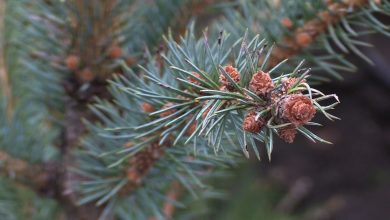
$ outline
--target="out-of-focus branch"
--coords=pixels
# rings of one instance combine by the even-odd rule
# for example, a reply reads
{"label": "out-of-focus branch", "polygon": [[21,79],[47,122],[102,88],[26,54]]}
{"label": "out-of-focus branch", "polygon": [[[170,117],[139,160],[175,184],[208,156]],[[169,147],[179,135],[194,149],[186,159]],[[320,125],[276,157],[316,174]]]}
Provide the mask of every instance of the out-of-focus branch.
{"label": "out-of-focus branch", "polygon": [[[168,197],[171,201],[175,201],[177,200],[181,193],[181,184],[180,186],[179,182],[173,182],[170,189],[167,194],[167,199]],[[168,219],[172,219],[176,208],[171,202],[165,202],[163,205],[163,212],[166,218]]]}
{"label": "out-of-focus branch", "polygon": [[9,79],[7,74],[7,70],[5,62],[5,51],[4,46],[5,48],[4,41],[5,41],[4,36],[5,30],[4,32],[5,15],[6,1],[0,1],[0,84],[3,95],[6,99],[7,103],[7,112],[8,116],[11,116],[12,110],[12,96],[10,84]]}
{"label": "out-of-focus branch", "polygon": [[[123,195],[129,194],[140,184],[141,184],[144,178],[153,167],[158,160],[164,155],[165,148],[169,146],[169,143],[164,143],[161,145],[156,142],[151,144],[148,148],[136,154],[130,159],[129,163],[129,167],[126,174],[128,181],[125,187],[122,188],[121,193]],[[127,148],[132,146],[131,142]]]}
{"label": "out-of-focus branch", "polygon": [[183,10],[183,11],[182,15],[178,16],[176,19],[176,24],[172,27],[173,29],[173,33],[175,33],[175,36],[178,41],[179,37],[183,35],[187,29],[187,26],[189,21],[192,17],[199,16],[206,14],[207,8],[216,3],[221,2],[221,0],[191,0],[187,6],[186,4],[186,10]]}
{"label": "out-of-focus branch", "polygon": [[[175,211],[176,210],[176,206],[171,202],[173,202],[177,201],[179,196],[180,196],[182,189],[181,184],[180,186],[179,182],[175,181],[174,183],[173,181],[170,187],[170,188],[166,194],[166,197],[170,200],[169,202],[167,201],[163,204],[162,208],[162,212],[163,212],[165,218],[168,220],[172,219]],[[158,218],[152,217],[150,217],[149,220],[155,220]]]}
{"label": "out-of-focus branch", "polygon": [[342,2],[332,3],[332,1],[329,1],[327,10],[320,12],[316,18],[308,21],[302,26],[296,29],[294,33],[290,36],[285,37],[274,49],[272,54],[269,60],[269,65],[272,67],[279,63],[285,59],[289,58],[299,53],[304,48],[310,45],[318,36],[326,31],[329,25],[332,25],[337,23],[345,16],[351,11],[357,10],[365,5],[369,4],[369,0],[343,0]]}
{"label": "out-of-focus branch", "polygon": [[23,183],[30,186],[38,191],[46,190],[46,184],[49,180],[49,172],[47,172],[43,165],[30,164],[23,160],[18,159],[14,158],[5,152],[0,151],[0,174],[18,180],[18,182]]}

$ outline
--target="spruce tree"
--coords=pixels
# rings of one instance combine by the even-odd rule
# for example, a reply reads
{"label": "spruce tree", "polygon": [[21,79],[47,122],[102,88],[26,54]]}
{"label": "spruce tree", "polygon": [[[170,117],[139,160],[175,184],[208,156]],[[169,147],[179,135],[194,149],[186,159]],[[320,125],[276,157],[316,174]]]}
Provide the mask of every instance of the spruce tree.
{"label": "spruce tree", "polygon": [[277,153],[276,139],[281,139],[293,146],[296,136],[302,136],[314,142],[330,143],[312,132],[310,127],[322,125],[315,121],[317,116],[322,115],[331,121],[340,119],[331,112],[340,102],[336,94],[324,94],[315,87],[320,83],[341,80],[343,73],[356,71],[356,67],[348,58],[348,54],[355,54],[366,62],[373,64],[361,49],[370,45],[361,37],[375,32],[390,36],[389,27],[378,19],[378,14],[390,14],[390,3],[386,0],[305,0],[299,1],[265,0],[228,1],[214,0],[12,0],[0,2],[1,27],[0,73],[1,85],[0,108],[0,155],[1,165],[0,192],[0,219],[201,219],[204,213],[189,207],[196,201],[224,197],[212,183],[224,180],[234,166],[251,157],[272,162],[272,152]]}

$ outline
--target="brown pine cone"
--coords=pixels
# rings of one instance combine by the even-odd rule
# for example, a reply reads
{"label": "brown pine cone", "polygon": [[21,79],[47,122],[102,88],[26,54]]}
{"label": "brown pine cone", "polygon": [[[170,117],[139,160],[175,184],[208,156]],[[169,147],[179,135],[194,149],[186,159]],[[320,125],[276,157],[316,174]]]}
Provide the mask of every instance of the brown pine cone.
{"label": "brown pine cone", "polygon": [[282,18],[281,21],[282,26],[284,26],[284,27],[289,29],[293,27],[294,24],[293,23],[290,18],[286,17]]}
{"label": "brown pine cone", "polygon": [[292,143],[294,140],[297,133],[296,127],[294,125],[290,125],[279,129],[278,132],[279,137],[283,140],[288,143]]}
{"label": "brown pine cone", "polygon": [[268,94],[274,87],[274,85],[271,78],[268,73],[266,73],[262,71],[258,71],[258,72],[254,74],[250,82],[249,87],[250,90],[259,96],[264,96]]}
{"label": "brown pine cone", "polygon": [[131,57],[127,57],[125,61],[128,66],[132,66],[136,64],[137,62],[136,58],[129,56]]}
{"label": "brown pine cone", "polygon": [[308,33],[306,32],[301,32],[297,34],[295,40],[297,44],[301,47],[305,47],[309,45],[313,40],[312,36]]}
{"label": "brown pine cone", "polygon": [[260,116],[257,121],[256,118],[257,113],[253,111],[248,113],[247,113],[245,117],[242,125],[244,130],[248,132],[255,133],[261,132],[260,131],[264,124],[264,121]]}
{"label": "brown pine cone", "polygon": [[302,125],[306,123],[311,120],[314,116],[316,112],[316,110],[311,100],[307,97],[301,94],[293,94],[291,95],[287,95],[280,100],[278,104],[278,112],[279,116],[282,120],[286,120],[292,123],[296,126]]}
{"label": "brown pine cone", "polygon": [[[224,67],[225,72],[237,83],[240,81],[240,74],[237,70],[237,69],[230,65]],[[223,86],[224,86],[230,91],[234,89],[234,88],[226,77],[221,72],[219,79],[222,85]]]}
{"label": "brown pine cone", "polygon": [[72,71],[77,70],[79,68],[80,62],[80,58],[78,56],[74,55],[69,55],[65,60],[65,64],[68,69]]}
{"label": "brown pine cone", "polygon": [[142,104],[142,110],[145,112],[150,113],[155,111],[155,110],[154,106],[149,103],[145,102]]}
{"label": "brown pine cone", "polygon": [[112,45],[108,50],[108,54],[111,59],[116,59],[121,57],[122,55],[122,49],[117,45]]}
{"label": "brown pine cone", "polygon": [[83,70],[77,73],[78,78],[84,83],[92,81],[95,77],[95,74],[88,68],[84,68]]}

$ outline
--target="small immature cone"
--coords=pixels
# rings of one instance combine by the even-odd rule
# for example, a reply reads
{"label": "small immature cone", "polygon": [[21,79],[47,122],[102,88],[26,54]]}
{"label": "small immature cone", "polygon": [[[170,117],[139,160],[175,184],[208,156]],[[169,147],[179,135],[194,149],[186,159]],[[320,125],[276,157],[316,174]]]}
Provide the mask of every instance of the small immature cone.
{"label": "small immature cone", "polygon": [[141,177],[137,170],[133,167],[132,167],[128,169],[126,173],[127,179],[132,183],[139,184],[141,181]]}
{"label": "small immature cone", "polygon": [[[225,72],[237,83],[240,81],[240,74],[237,70],[237,69],[230,65],[224,67]],[[223,86],[224,86],[230,91],[234,89],[230,82],[225,76],[225,75],[221,73],[219,79],[222,85]]]}
{"label": "small immature cone", "polygon": [[284,97],[279,101],[278,106],[278,113],[280,118],[281,116],[281,119],[286,120],[290,122],[296,126],[302,125],[310,121],[314,116],[316,112],[316,110],[311,100],[307,97],[301,94],[291,94],[293,95],[288,95]]}
{"label": "small immature cone", "polygon": [[271,78],[268,73],[264,73],[263,71],[258,71],[260,72],[255,73],[252,78],[249,84],[249,89],[257,95],[260,96],[264,96],[268,94],[273,88],[274,90],[274,85]]}
{"label": "small immature cone", "polygon": [[295,39],[297,44],[301,47],[304,47],[310,44],[313,40],[312,36],[309,34],[305,32],[301,32],[296,35],[296,39]]}
{"label": "small immature cone", "polygon": [[260,116],[257,121],[256,118],[257,113],[253,111],[248,113],[247,113],[245,117],[242,125],[244,130],[251,133],[259,133],[264,124],[264,121]]}
{"label": "small immature cone", "polygon": [[95,77],[95,76],[89,68],[84,68],[81,72],[77,73],[79,79],[83,82],[88,82],[92,81]]}
{"label": "small immature cone", "polygon": [[284,27],[289,29],[293,27],[293,23],[290,18],[286,17],[284,17],[283,19],[282,17],[281,23],[283,27],[284,25]]}
{"label": "small immature cone", "polygon": [[74,55],[69,55],[65,60],[66,67],[70,70],[73,71],[78,69],[80,64],[80,60],[78,56]]}
{"label": "small immature cone", "polygon": [[[168,110],[164,112],[160,113],[161,118],[162,117],[166,117],[176,112],[176,111],[175,109],[172,109]],[[170,107],[173,106],[173,103],[168,103],[166,104],[161,108],[165,109]]]}
{"label": "small immature cone", "polygon": [[142,104],[142,110],[145,112],[150,113],[155,111],[155,110],[154,106],[149,103],[145,102]]}
{"label": "small immature cone", "polygon": [[115,59],[120,58],[122,55],[122,49],[117,45],[112,45],[108,50],[108,54],[110,58]]}
{"label": "small immature cone", "polygon": [[334,19],[334,16],[328,11],[322,11],[324,12],[320,12],[318,17],[322,20],[328,23],[330,23],[330,20],[331,22],[333,17]]}
{"label": "small immature cone", "polygon": [[127,60],[125,61],[128,66],[132,66],[137,63],[137,60],[133,57],[129,57],[125,59]]}
{"label": "small immature cone", "polygon": [[296,127],[292,125],[291,125],[278,129],[278,134],[281,139],[288,143],[292,143],[294,140],[297,133]]}

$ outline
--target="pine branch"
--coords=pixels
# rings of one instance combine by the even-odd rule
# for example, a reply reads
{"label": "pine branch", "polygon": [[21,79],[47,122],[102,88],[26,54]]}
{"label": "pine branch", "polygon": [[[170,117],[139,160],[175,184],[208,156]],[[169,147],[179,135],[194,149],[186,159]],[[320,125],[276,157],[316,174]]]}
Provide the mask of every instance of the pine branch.
{"label": "pine branch", "polygon": [[78,1],[69,1],[67,6],[74,11],[70,13],[71,21],[69,25],[70,31],[69,35],[71,43],[69,46],[69,54],[66,61],[69,69],[75,72],[76,76],[81,82],[86,83],[96,80],[103,81],[109,78],[114,70],[114,60],[121,58],[125,55],[122,47],[119,43],[119,36],[117,34],[121,27],[121,16],[131,8],[132,0],[98,1],[88,1],[90,2]]}
{"label": "pine branch", "polygon": [[[9,19],[16,26],[22,27],[27,26],[17,37],[11,39],[14,44],[21,45],[24,50],[13,59],[23,64],[24,70],[12,70],[13,83],[18,86],[12,88],[23,95],[18,98],[18,104],[15,109],[13,120],[2,124],[0,143],[2,149],[16,158],[26,159],[28,162],[41,163],[35,171],[33,165],[27,166],[27,162],[23,162],[25,170],[19,170],[18,177],[34,180],[31,175],[35,173],[35,177],[40,178],[39,172],[44,174],[44,182],[41,186],[35,187],[35,183],[31,181],[32,187],[38,191],[43,187],[49,190],[53,189],[57,199],[61,200],[61,205],[65,206],[68,212],[78,215],[74,218],[79,218],[84,213],[89,213],[89,218],[95,219],[94,214],[96,210],[91,209],[87,212],[85,207],[78,208],[62,194],[65,188],[63,183],[66,179],[67,173],[64,168],[71,164],[68,156],[70,152],[69,147],[74,145],[81,134],[80,130],[81,124],[80,117],[83,113],[70,115],[73,113],[86,110],[85,106],[69,101],[65,108],[70,110],[66,112],[64,108],[58,109],[53,108],[52,103],[57,107],[64,103],[61,80],[72,78],[68,67],[72,65],[71,59],[65,59],[71,44],[70,26],[67,22],[72,19],[68,10],[64,7],[64,3],[47,1],[38,1],[33,4],[19,2],[20,6],[15,14],[16,19]],[[52,126],[52,122],[62,118],[64,113],[66,120],[63,125],[67,127],[67,132],[62,135],[61,142],[59,147],[63,154],[53,156],[54,152],[49,150],[53,147],[55,138],[59,140],[57,127]],[[92,51],[81,48],[80,38],[74,37],[77,47],[81,51]],[[94,30],[98,30],[99,34],[112,32],[100,27],[94,26]],[[87,64],[96,63],[97,58],[88,59],[90,54],[85,54]],[[81,79],[83,83],[92,79],[85,76],[84,71]],[[112,7],[101,7],[105,10],[113,10]],[[92,17],[96,15],[89,11],[87,16]],[[46,162],[54,157],[57,162]],[[113,3],[115,1],[105,1],[101,4]],[[102,45],[91,45],[95,48],[99,49]],[[87,28],[79,32],[88,33]],[[40,132],[44,132],[44,137],[40,137]],[[40,104],[43,99],[46,105]],[[25,77],[22,81],[19,76]],[[70,126],[66,123],[75,123]],[[81,26],[74,23],[77,28]],[[11,163],[20,165],[23,161],[19,163]],[[27,74],[29,80],[25,80]],[[22,85],[28,82],[27,86]],[[2,120],[3,114],[0,118]]]}
{"label": "pine branch", "polygon": [[[159,160],[165,152],[165,148],[169,147],[170,143],[164,143],[160,144],[157,142],[150,144],[150,147],[145,147],[146,149],[141,151],[137,153],[130,159],[129,163],[129,167],[126,174],[127,178],[127,183],[123,188],[120,193],[124,195],[128,195],[137,187],[142,183],[144,178],[150,171],[155,164],[157,160]],[[133,147],[131,144],[125,146],[129,148]]]}
{"label": "pine branch", "polygon": [[[22,61],[29,73],[33,73],[38,82],[42,82],[42,85],[32,86],[29,88],[36,88],[39,92],[44,91],[44,97],[57,95],[60,89],[54,87],[61,84],[56,81],[59,79],[65,81],[65,89],[72,98],[68,98],[64,100],[62,95],[61,100],[54,100],[58,103],[66,103],[66,108],[62,108],[60,114],[56,113],[56,117],[61,118],[64,114],[66,131],[62,136],[62,140],[60,144],[60,149],[64,153],[58,161],[60,165],[55,167],[69,166],[72,163],[70,159],[65,159],[70,151],[70,146],[75,146],[83,132],[80,120],[81,117],[90,118],[85,107],[84,100],[95,94],[94,92],[85,94],[85,88],[89,89],[98,86],[93,82],[95,73],[100,75],[100,72],[92,72],[93,75],[84,70],[90,66],[100,66],[97,69],[105,75],[103,70],[107,67],[111,71],[116,68],[113,64],[118,56],[117,51],[113,50],[111,42],[120,41],[120,36],[113,28],[118,27],[114,21],[114,25],[104,26],[106,23],[113,24],[111,20],[98,20],[101,22],[91,23],[101,25],[104,27],[100,27],[93,26],[98,33],[93,33],[92,40],[88,41],[85,34],[91,26],[88,26],[89,19],[83,19],[83,17],[89,18],[93,17],[92,8],[100,4],[90,4],[89,7],[81,7],[82,1],[65,3],[74,11],[64,10],[64,3],[41,2],[37,3],[42,7],[43,11],[37,10],[33,7],[25,7],[34,11],[33,13],[24,11],[21,14],[28,16],[28,23],[31,27],[33,35],[29,35],[30,39],[43,41],[46,43],[38,44],[31,44],[27,45],[27,49]],[[18,121],[15,120],[5,131],[4,135],[6,139],[2,140],[4,146],[15,146],[11,141],[18,140],[24,140],[19,144],[26,146],[30,145],[25,140],[31,130],[29,126],[23,126],[27,131],[20,130]],[[113,12],[113,1],[101,3],[110,5],[102,7],[105,13]],[[96,53],[81,54],[86,51],[82,48],[94,48]],[[66,176],[66,172],[58,171],[60,181],[64,179],[63,175]],[[14,130],[19,130],[18,134],[22,138],[13,138]],[[15,147],[13,154],[20,156],[21,153]],[[15,19],[15,22],[20,26],[23,21]],[[31,157],[34,155],[26,151],[26,156]],[[27,43],[26,38],[17,43]],[[32,115],[24,109],[23,114]],[[19,117],[21,124],[26,121]],[[53,137],[50,132],[46,138]],[[59,74],[62,78],[54,78]],[[49,98],[50,103],[55,99]],[[75,13],[81,17],[76,18]],[[123,5],[115,5],[117,9],[118,7]],[[160,38],[159,34],[154,38]],[[46,154],[39,154],[43,157]],[[99,39],[94,39],[95,35]],[[71,100],[74,96],[76,100]],[[44,147],[48,144],[42,144]],[[39,138],[36,133],[36,138]]]}
{"label": "pine branch", "polygon": [[[162,48],[163,43],[161,37],[168,32],[168,29],[175,35],[177,40],[183,34],[187,27],[189,21],[196,16],[201,16],[208,12],[208,9],[220,1],[218,0],[172,0],[168,1],[164,0],[155,0],[147,3],[140,1],[134,13],[123,19],[128,23],[122,27],[120,34],[120,42],[127,48],[130,55],[126,60],[127,65],[134,67],[138,64],[144,64],[145,43],[147,43],[147,48],[157,52],[156,54],[163,52],[164,48]],[[161,57],[156,56],[156,59],[161,60]]]}
{"label": "pine branch", "polygon": [[[245,36],[237,40],[232,46],[226,43],[228,35],[220,34],[214,43],[206,36],[196,40],[192,28],[182,39],[179,45],[172,36],[166,39],[168,53],[162,55],[166,65],[157,65],[153,56],[149,58],[150,62],[144,67],[139,67],[145,74],[141,76],[127,68],[127,76],[113,78],[111,92],[116,104],[100,100],[93,110],[108,129],[103,129],[99,126],[89,125],[91,132],[100,135],[85,141],[84,151],[79,154],[80,165],[76,171],[83,179],[80,184],[80,193],[84,195],[82,204],[93,201],[99,205],[125,199],[141,197],[130,201],[133,207],[147,202],[141,193],[149,192],[148,197],[157,199],[148,202],[148,206],[138,212],[148,216],[156,210],[155,216],[164,216],[158,205],[164,202],[156,197],[167,189],[167,183],[178,181],[190,192],[196,195],[196,186],[204,188],[202,181],[193,173],[197,168],[188,157],[206,166],[201,166],[198,172],[203,173],[213,170],[214,175],[218,171],[216,164],[225,164],[236,159],[236,152],[239,148],[249,157],[248,147],[252,147],[258,158],[260,158],[257,141],[264,142],[269,155],[273,149],[273,133],[292,143],[297,131],[301,132],[310,139],[326,142],[302,126],[317,124],[309,121],[317,110],[333,120],[335,117],[328,113],[338,102],[327,106],[321,106],[318,102],[335,97],[331,94],[327,96],[309,86],[306,82],[309,70],[302,68],[302,64],[286,74],[280,74],[277,67],[267,70],[264,66],[272,51],[264,49],[265,42],[258,37],[248,40]],[[301,99],[309,112],[303,113],[305,119],[294,120],[283,115],[284,103],[289,103],[295,97]],[[258,82],[255,75],[266,76],[268,71],[275,78]],[[268,57],[260,66],[255,61],[262,57]],[[178,173],[185,173],[187,178],[177,177]],[[237,68],[229,67],[228,63],[233,63]],[[185,182],[193,178],[193,183]],[[165,183],[156,188],[156,184]]]}
{"label": "pine branch", "polygon": [[[197,10],[208,6],[209,1],[156,1],[158,11],[165,12],[163,22],[155,17],[155,7],[133,8],[136,19],[126,24],[127,17],[122,13],[130,1],[96,1],[87,5],[82,1],[66,1],[68,8],[54,7],[65,3],[42,4],[43,11],[37,16],[31,16],[31,27],[34,39],[45,37],[45,42],[37,46],[27,45],[29,56],[25,56],[24,64],[37,80],[29,87],[36,88],[37,92],[23,100],[42,100],[39,94],[51,94],[50,102],[57,100],[62,108],[56,108],[56,119],[65,119],[60,148],[62,155],[33,148],[32,153],[20,150],[32,143],[36,146],[52,146],[58,134],[46,116],[53,112],[46,106],[31,125],[24,123],[32,114],[27,102],[22,102],[15,110],[15,116],[24,116],[9,123],[2,123],[0,143],[9,154],[3,154],[6,174],[13,167],[18,167],[19,176],[35,174],[25,172],[29,166],[27,162],[12,159],[10,155],[49,165],[48,159],[57,158],[59,166],[49,173],[59,174],[60,186],[55,185],[56,190],[67,193],[58,197],[68,213],[75,213],[75,219],[84,213],[91,219],[101,218],[146,219],[151,216],[157,219],[171,218],[176,207],[184,207],[186,203],[177,201],[178,194],[172,190],[178,184],[195,197],[205,198],[216,193],[207,186],[207,179],[224,174],[219,167],[229,167],[239,160],[237,152],[241,150],[247,158],[250,154],[248,148],[252,148],[256,157],[260,160],[260,147],[264,146],[270,160],[276,136],[291,144],[298,132],[313,142],[330,143],[311,132],[307,127],[320,125],[312,120],[315,114],[322,114],[330,120],[339,119],[329,113],[339,102],[337,95],[326,95],[308,85],[310,69],[303,67],[303,61],[293,67],[284,65],[287,58],[297,58],[327,31],[332,34],[337,25],[350,15],[356,15],[360,9],[364,13],[367,5],[374,8],[373,1],[346,1],[330,4],[328,9],[319,14],[315,13],[280,44],[272,48],[259,36],[249,37],[247,32],[241,37],[220,32],[215,36],[204,33],[203,37],[195,37],[193,24],[183,37],[169,35],[165,40],[167,51],[152,56],[149,52],[145,52],[147,62],[134,71],[124,64],[123,70],[118,68],[119,59],[127,60],[143,51],[145,41],[155,46],[168,25],[176,24],[173,29],[179,32],[193,13],[184,14],[185,19],[174,9],[190,3]],[[64,81],[68,97],[58,99],[62,93],[60,81]],[[343,41],[351,39],[338,29],[335,36],[344,36]],[[145,26],[145,12],[152,21],[149,26]],[[51,131],[42,137],[35,130]],[[353,41],[349,48],[353,49],[362,42]],[[63,172],[62,167],[72,167],[72,173]],[[83,207],[75,207],[74,202],[77,198]],[[108,90],[104,80],[112,78]],[[87,120],[85,129],[81,122],[82,116]],[[321,59],[309,54],[310,61]],[[96,101],[95,105],[88,111],[87,106]],[[119,75],[113,77],[113,71],[119,71]],[[334,98],[332,103],[320,104]],[[100,207],[88,206],[91,202]],[[82,149],[75,149],[81,142]],[[100,98],[91,100],[95,94]],[[73,159],[74,149],[77,159]],[[100,16],[94,17],[98,10]],[[22,140],[15,145],[15,140]]]}
{"label": "pine branch", "polygon": [[238,13],[235,9],[227,7],[225,15],[225,21],[222,26],[237,37],[241,36],[244,31],[249,28],[248,36],[253,36],[257,33],[263,33],[260,35],[271,42],[278,42],[269,63],[274,65],[290,55],[290,69],[304,59],[310,62],[313,67],[313,72],[317,72],[311,79],[317,81],[328,81],[328,78],[319,74],[325,72],[338,79],[342,78],[339,72],[351,72],[356,71],[357,67],[346,59],[346,55],[352,53],[358,56],[369,64],[374,64],[360,48],[372,46],[369,43],[362,41],[359,37],[374,33],[379,33],[390,37],[389,27],[376,18],[377,13],[387,16],[389,12],[388,2],[371,0],[365,1],[332,1],[327,4],[321,0],[314,0],[312,1],[300,1],[296,2],[285,1],[281,1],[277,4],[272,4],[268,1],[248,1],[240,2]]}
{"label": "pine branch", "polygon": [[[286,36],[274,49],[269,61],[269,66],[274,66],[288,58],[293,57],[301,52],[303,48],[307,47],[310,44],[321,34],[327,31],[329,26],[340,22],[343,17],[352,13],[359,11],[359,9],[369,4],[371,0],[349,0],[345,1],[333,3],[330,1],[327,9],[319,13],[317,17],[313,19],[306,22],[301,27],[297,28],[291,36]],[[290,20],[285,20],[285,25],[290,26],[288,23],[293,22]],[[380,5],[380,0],[375,3]],[[286,17],[285,19],[290,19]]]}
{"label": "pine branch", "polygon": [[[53,138],[58,132],[57,128],[47,116],[48,108],[53,103],[45,99],[54,94],[58,94],[58,85],[55,85],[56,80],[54,74],[46,74],[45,69],[36,66],[32,74],[29,70],[31,66],[22,64],[22,57],[29,53],[32,45],[39,47],[41,42],[36,40],[36,35],[32,34],[27,36],[22,34],[22,30],[27,31],[30,20],[24,24],[26,14],[21,13],[20,10],[24,10],[26,7],[19,7],[26,3],[22,1],[7,2],[6,21],[5,19],[4,44],[7,48],[3,55],[4,61],[7,67],[8,87],[11,91],[12,97],[2,97],[0,120],[1,131],[0,132],[0,145],[1,149],[16,158],[25,160],[33,163],[46,161],[51,157],[55,157],[56,152],[52,144]],[[12,121],[7,115],[7,107],[9,107],[11,100],[13,108],[12,115]],[[22,43],[25,50],[18,50],[20,43]],[[41,105],[43,100],[46,100],[45,105]],[[20,27],[20,29],[13,28],[11,27]]]}

